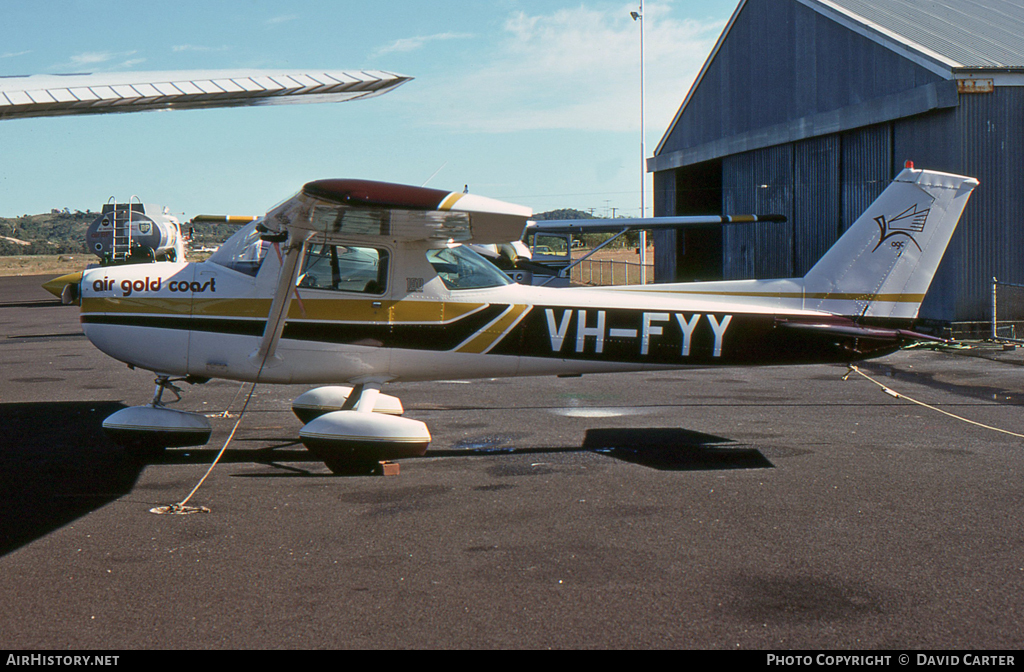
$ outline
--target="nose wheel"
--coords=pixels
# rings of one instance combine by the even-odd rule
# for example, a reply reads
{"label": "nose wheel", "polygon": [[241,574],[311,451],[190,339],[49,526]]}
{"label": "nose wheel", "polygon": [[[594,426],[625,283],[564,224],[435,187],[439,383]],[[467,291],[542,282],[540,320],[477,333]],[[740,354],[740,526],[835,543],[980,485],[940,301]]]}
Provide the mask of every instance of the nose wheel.
{"label": "nose wheel", "polygon": [[168,391],[175,395],[174,403],[181,400],[181,390],[174,383],[189,380],[185,378],[174,379],[166,375],[157,375],[153,401],[148,405],[125,408],[107,417],[103,423],[103,429],[111,440],[124,447],[158,452],[168,447],[179,447],[205,445],[213,432],[210,423],[203,415],[167,408],[163,402],[164,391]]}

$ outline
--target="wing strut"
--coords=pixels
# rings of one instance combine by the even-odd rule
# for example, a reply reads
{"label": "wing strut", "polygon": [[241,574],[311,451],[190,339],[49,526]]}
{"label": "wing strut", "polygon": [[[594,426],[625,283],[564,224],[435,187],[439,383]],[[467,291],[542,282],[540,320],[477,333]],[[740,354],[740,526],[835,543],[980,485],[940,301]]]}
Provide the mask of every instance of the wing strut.
{"label": "wing strut", "polygon": [[265,330],[258,350],[249,357],[260,368],[274,357],[274,353],[283,331],[289,306],[295,293],[294,288],[306,242],[305,236],[288,235],[288,242],[279,275],[278,282],[267,319]]}

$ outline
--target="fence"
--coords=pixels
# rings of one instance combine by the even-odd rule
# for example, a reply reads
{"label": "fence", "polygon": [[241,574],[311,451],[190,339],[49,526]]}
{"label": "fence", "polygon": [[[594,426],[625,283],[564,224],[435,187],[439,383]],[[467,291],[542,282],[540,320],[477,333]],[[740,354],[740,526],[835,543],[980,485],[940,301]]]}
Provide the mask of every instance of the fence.
{"label": "fence", "polygon": [[[642,275],[641,270],[641,264],[632,262],[608,260],[586,259],[580,262],[570,270],[570,278],[572,282],[585,285],[602,286],[633,284],[641,284]],[[652,282],[654,277],[654,265],[647,265],[647,283]]]}
{"label": "fence", "polygon": [[994,340],[1002,340],[1024,343],[1024,298],[1024,285],[1002,282],[993,277],[991,336]]}

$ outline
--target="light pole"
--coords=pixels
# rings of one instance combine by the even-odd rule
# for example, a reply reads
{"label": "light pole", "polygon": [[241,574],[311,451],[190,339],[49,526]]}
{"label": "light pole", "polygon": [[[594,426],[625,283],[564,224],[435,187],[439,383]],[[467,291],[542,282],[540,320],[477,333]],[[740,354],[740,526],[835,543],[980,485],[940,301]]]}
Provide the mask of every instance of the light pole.
{"label": "light pole", "polygon": [[[645,165],[646,159],[646,148],[644,128],[645,120],[645,100],[644,89],[645,83],[644,60],[644,7],[643,0],[640,0],[639,12],[631,12],[631,17],[640,23],[640,125],[641,143],[640,218],[646,217],[645,197],[646,173]],[[646,250],[647,244],[646,231],[640,230],[640,246],[641,284],[647,284],[646,263]]]}

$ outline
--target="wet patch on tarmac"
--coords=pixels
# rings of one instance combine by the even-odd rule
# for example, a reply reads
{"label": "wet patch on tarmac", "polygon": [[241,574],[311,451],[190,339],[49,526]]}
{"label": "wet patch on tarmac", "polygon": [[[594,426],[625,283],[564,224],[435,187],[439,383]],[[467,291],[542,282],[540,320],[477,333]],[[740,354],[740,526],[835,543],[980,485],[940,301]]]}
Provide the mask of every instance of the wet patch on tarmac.
{"label": "wet patch on tarmac", "polygon": [[513,489],[517,486],[506,484],[492,484],[494,485],[476,486],[470,489],[474,491],[481,492],[495,492]]}
{"label": "wet patch on tarmac", "polygon": [[902,381],[949,393],[961,397],[987,401],[1010,406],[1022,406],[1021,390],[982,384],[993,381],[991,377],[980,374],[975,378],[980,381],[976,386],[968,381],[971,376],[962,373],[958,375],[959,383],[956,384],[941,380],[939,372],[910,371],[880,362],[865,362],[859,366],[875,378],[884,378],[883,382],[902,394],[908,394],[905,389],[898,388],[898,382]]}
{"label": "wet patch on tarmac", "polygon": [[9,379],[13,382],[28,384],[42,383],[59,382],[65,381],[65,378],[43,377],[25,377],[21,378],[15,378]]}
{"label": "wet patch on tarmac", "polygon": [[506,464],[499,464],[488,468],[485,472],[489,475],[496,478],[512,478],[545,475],[555,473],[556,470],[550,464],[542,463],[510,463]]}
{"label": "wet patch on tarmac", "polygon": [[651,505],[618,505],[608,510],[609,515],[616,518],[646,518],[663,515],[670,510],[666,507]]}
{"label": "wet patch on tarmac", "polygon": [[528,437],[528,434],[520,433],[512,434],[488,435],[466,438],[458,441],[452,446],[452,450],[463,450],[481,452],[508,452],[514,450],[514,447],[510,444]]}
{"label": "wet patch on tarmac", "polygon": [[447,495],[452,491],[452,487],[435,485],[425,485],[391,489],[387,488],[369,491],[347,493],[340,496],[339,500],[347,504],[363,505],[369,507],[363,514],[372,517],[392,516],[401,514],[418,512],[436,504],[436,500]]}
{"label": "wet patch on tarmac", "polygon": [[857,621],[894,612],[899,608],[898,594],[891,590],[881,591],[865,584],[846,581],[833,577],[797,576],[774,577],[756,576],[737,579],[732,583],[739,593],[732,610],[746,620],[758,623],[785,621],[794,624],[809,625],[834,622]]}
{"label": "wet patch on tarmac", "polygon": [[799,448],[787,446],[759,446],[757,450],[767,459],[775,459],[797,457],[814,454],[815,451],[805,448]]}

